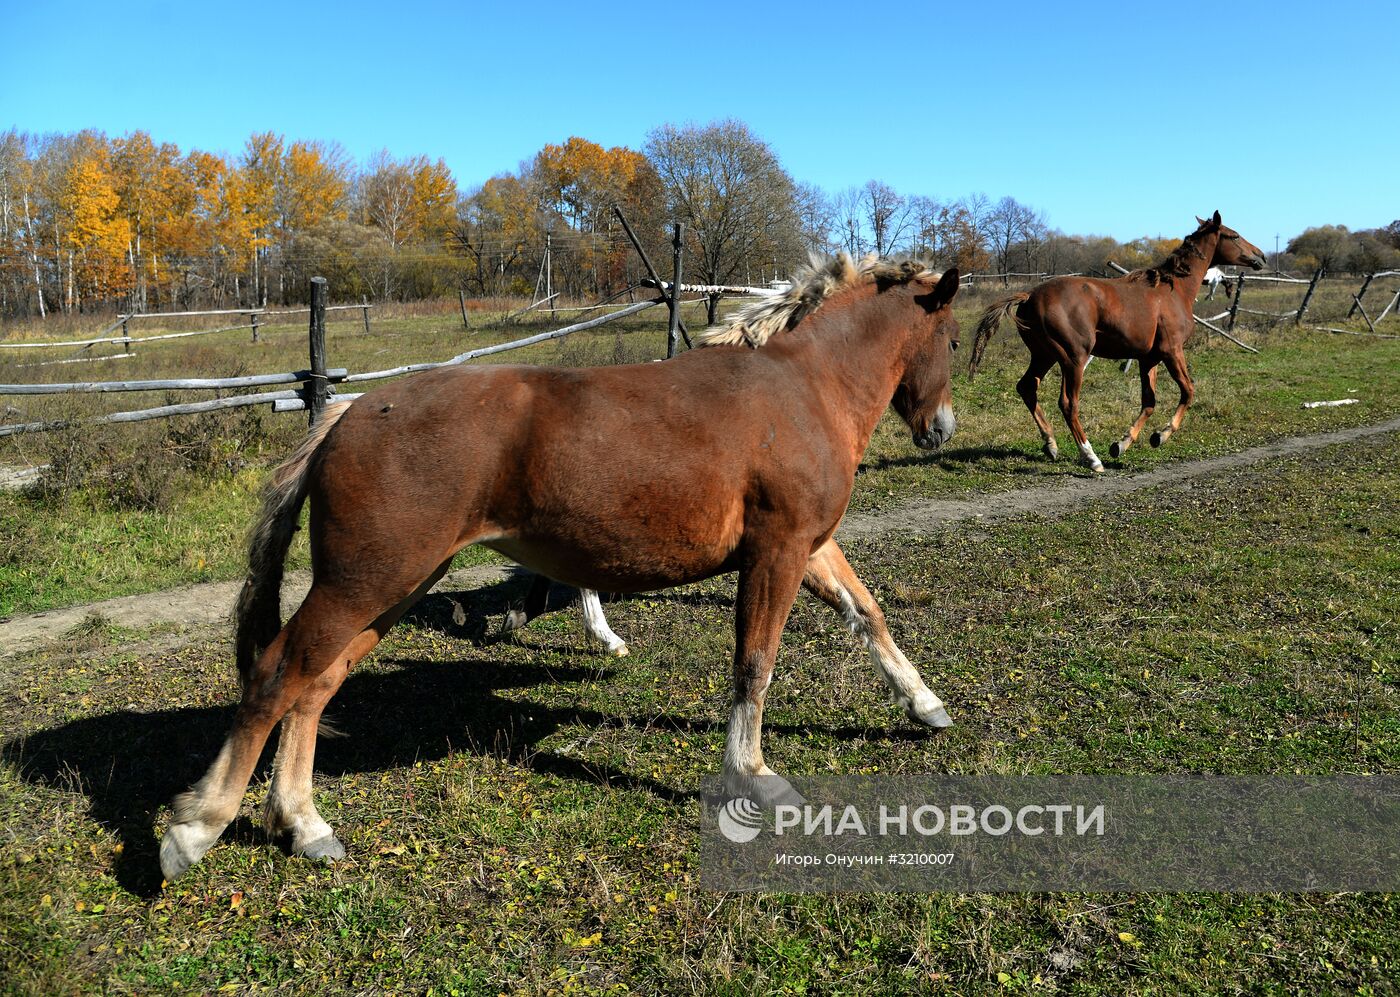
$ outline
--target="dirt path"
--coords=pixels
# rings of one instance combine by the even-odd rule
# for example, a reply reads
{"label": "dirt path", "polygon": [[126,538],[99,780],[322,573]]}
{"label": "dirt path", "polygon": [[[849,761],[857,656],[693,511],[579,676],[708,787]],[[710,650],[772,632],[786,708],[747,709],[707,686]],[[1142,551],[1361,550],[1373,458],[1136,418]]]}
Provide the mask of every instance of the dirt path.
{"label": "dirt path", "polygon": [[1066,479],[1053,483],[962,500],[922,498],[876,514],[849,514],[838,531],[842,537],[863,536],[895,532],[913,532],[964,519],[992,522],[1033,513],[1055,513],[1086,503],[1157,486],[1182,484],[1219,473],[1248,466],[1272,458],[1292,455],[1392,432],[1400,432],[1400,417],[1382,423],[1323,434],[1287,438],[1237,452],[1206,459],[1176,462],[1136,474],[1117,472]]}
{"label": "dirt path", "polygon": [[[1110,473],[1100,476],[1076,478],[968,499],[922,499],[876,514],[850,514],[839,530],[842,537],[918,531],[961,520],[998,521],[1032,513],[1053,513],[1086,503],[1157,486],[1185,484],[1203,477],[1251,465],[1267,459],[1298,454],[1400,430],[1400,417],[1378,424],[1322,434],[1288,438],[1219,457],[1170,464],[1138,474]],[[240,581],[196,585],[168,591],[124,597],[86,605],[15,618],[0,624],[0,659],[13,656],[59,638],[94,613],[120,626],[135,627],[166,623],[189,625],[218,623],[228,618]],[[434,590],[459,591],[501,581],[520,568],[478,567],[450,572]],[[289,573],[283,587],[284,617],[294,610],[310,587],[309,571]]]}

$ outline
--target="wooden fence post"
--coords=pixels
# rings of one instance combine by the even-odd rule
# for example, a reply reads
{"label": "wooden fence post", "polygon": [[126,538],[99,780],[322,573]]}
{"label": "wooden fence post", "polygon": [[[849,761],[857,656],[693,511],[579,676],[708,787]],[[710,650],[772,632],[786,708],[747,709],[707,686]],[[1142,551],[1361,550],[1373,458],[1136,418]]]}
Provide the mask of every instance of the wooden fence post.
{"label": "wooden fence post", "polygon": [[1227,327],[1231,332],[1235,329],[1240,302],[1246,279],[1244,274],[1240,274],[1237,279],[1234,296],[1229,312]]}
{"label": "wooden fence post", "polygon": [[679,345],[680,301],[679,295],[682,279],[684,222],[676,222],[673,231],[673,279],[669,301],[669,320],[667,344],[667,359],[674,357],[678,351]]}
{"label": "wooden fence post", "polygon": [[[667,292],[664,284],[641,243],[636,236],[619,206],[614,205],[613,210],[615,215],[621,224],[625,233],[637,252],[651,278],[656,282],[659,293],[669,301],[670,297]],[[684,322],[680,320],[679,325],[680,333],[688,347],[692,345],[689,334]]]}
{"label": "wooden fence post", "polygon": [[327,295],[327,280],[318,276],[311,278],[310,298],[309,354],[311,375],[308,387],[308,407],[310,411],[310,424],[314,425],[319,419],[329,396],[329,383],[326,370],[325,314]]}
{"label": "wooden fence post", "polygon": [[[1362,305],[1358,295],[1353,294],[1353,309],[1359,309],[1361,315],[1366,322],[1372,333],[1376,332],[1374,324]],[[1348,312],[1348,318],[1353,313]]]}
{"label": "wooden fence post", "polygon": [[465,300],[464,290],[459,289],[459,304],[464,328],[470,328]]}
{"label": "wooden fence post", "polygon": [[250,319],[252,339],[251,340],[254,344],[260,341],[258,314],[254,312],[250,314]]}
{"label": "wooden fence post", "polygon": [[1400,291],[1397,291],[1390,301],[1374,321],[1377,325],[1383,320],[1400,301]]}
{"label": "wooden fence post", "polygon": [[1295,325],[1301,325],[1306,312],[1309,306],[1311,298],[1324,273],[1324,268],[1319,267],[1316,271],[1308,287],[1302,302],[1299,307],[1295,316]]}
{"label": "wooden fence post", "polygon": [[1361,300],[1364,296],[1375,275],[1374,273],[1367,273],[1360,288],[1355,294],[1353,304],[1347,313],[1346,318],[1349,319],[1355,315],[1357,311],[1361,306]]}
{"label": "wooden fence post", "polygon": [[362,295],[362,310],[364,329],[366,335],[370,335],[370,316],[369,312],[370,306],[366,296]]}
{"label": "wooden fence post", "polygon": [[133,353],[131,339],[128,327],[128,320],[123,317],[122,324],[122,333],[125,338],[124,349],[126,353]]}

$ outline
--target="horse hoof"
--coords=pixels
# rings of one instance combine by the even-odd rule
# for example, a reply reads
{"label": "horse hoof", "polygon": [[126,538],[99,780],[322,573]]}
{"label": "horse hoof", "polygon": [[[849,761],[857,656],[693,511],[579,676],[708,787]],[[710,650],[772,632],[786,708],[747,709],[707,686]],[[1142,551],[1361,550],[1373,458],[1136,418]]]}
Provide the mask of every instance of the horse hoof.
{"label": "horse hoof", "polygon": [[911,709],[908,713],[909,718],[919,724],[934,730],[942,730],[951,726],[953,722],[945,707],[940,704],[932,709],[919,713]]}
{"label": "horse hoof", "polygon": [[212,840],[205,842],[199,841],[200,836],[188,824],[173,824],[167,831],[160,842],[159,861],[164,880],[172,882],[183,874],[199,860],[212,844]]}
{"label": "horse hoof", "polygon": [[1059,455],[1057,447],[1051,444],[1046,444],[1043,448],[1043,452],[1048,460],[1053,461],[1051,462],[1057,461]]}
{"label": "horse hoof", "polygon": [[333,862],[345,859],[347,852],[343,845],[334,834],[329,834],[296,849],[295,854],[308,859]]}
{"label": "horse hoof", "polygon": [[1165,438],[1159,430],[1152,433],[1149,441],[1151,448],[1159,448],[1165,440]]}
{"label": "horse hoof", "polygon": [[1110,445],[1109,450],[1110,456],[1115,459],[1120,457],[1125,452],[1126,448],[1121,441],[1115,441]]}
{"label": "horse hoof", "polygon": [[528,622],[528,618],[524,612],[520,610],[511,610],[506,613],[502,627],[502,633],[510,633],[522,629]]}
{"label": "horse hoof", "polygon": [[609,655],[620,658],[629,656],[630,651],[627,645],[624,643],[609,649]]}
{"label": "horse hoof", "polygon": [[784,777],[766,769],[761,775],[734,779],[726,777],[726,793],[732,798],[747,798],[766,810],[771,810],[780,805],[801,806],[807,801]]}
{"label": "horse hoof", "polygon": [[780,805],[795,806],[801,807],[806,801],[787,780],[775,773],[770,773],[755,779],[755,785],[758,795],[755,801],[769,810]]}

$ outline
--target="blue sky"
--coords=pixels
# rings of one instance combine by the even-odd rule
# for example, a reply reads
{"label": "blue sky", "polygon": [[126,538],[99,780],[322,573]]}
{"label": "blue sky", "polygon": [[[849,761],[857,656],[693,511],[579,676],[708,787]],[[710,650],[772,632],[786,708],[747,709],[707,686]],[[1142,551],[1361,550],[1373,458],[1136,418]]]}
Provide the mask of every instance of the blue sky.
{"label": "blue sky", "polygon": [[1261,5],[1125,4],[976,4],[629,5],[522,3],[45,3],[5,0],[6,54],[0,62],[0,128],[67,132],[90,126],[116,135],[139,128],[182,146],[235,152],[253,130],[338,141],[360,160],[376,149],[445,158],[463,188],[472,186],[574,133],[607,145],[641,146],[648,131],[660,123],[740,118],[767,141],[795,177],[834,190],[877,177],[903,192],[949,198],[973,191],[1013,196],[1043,210],[1052,226],[1077,233],[1181,235],[1213,208],[1262,248],[1319,223],[1373,228],[1400,217],[1400,131],[1393,116],[1400,87],[1394,48],[1400,33],[1400,4],[1280,3]]}

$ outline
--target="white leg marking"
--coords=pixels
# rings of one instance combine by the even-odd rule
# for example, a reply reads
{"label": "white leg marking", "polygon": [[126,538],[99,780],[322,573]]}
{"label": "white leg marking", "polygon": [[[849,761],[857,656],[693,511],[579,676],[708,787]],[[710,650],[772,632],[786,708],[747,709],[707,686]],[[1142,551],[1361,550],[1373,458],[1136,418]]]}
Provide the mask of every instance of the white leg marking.
{"label": "white leg marking", "polygon": [[172,822],[161,841],[159,861],[166,880],[174,880],[202,857],[236,815],[242,796],[241,792],[231,800],[217,798],[217,788],[225,781],[230,760],[230,745],[227,740],[206,775],[191,790],[178,796],[174,802]]}
{"label": "white leg marking", "polygon": [[1081,455],[1083,462],[1093,470],[1097,472],[1102,472],[1104,468],[1101,461],[1097,456],[1091,444],[1087,440],[1083,443],[1079,444]]}
{"label": "white leg marking", "polygon": [[770,807],[780,803],[801,804],[804,800],[789,783],[764,763],[760,744],[762,708],[750,699],[735,702],[731,716],[726,744],[723,776],[725,789],[731,796],[748,798],[765,807]]}
{"label": "white leg marking", "polygon": [[941,699],[928,688],[919,674],[895,643],[885,627],[874,628],[869,618],[860,609],[848,591],[840,588],[842,612],[849,627],[865,647],[877,672],[890,691],[895,701],[915,722],[934,727],[945,727],[951,723]]}
{"label": "white leg marking", "polygon": [[590,636],[604,645],[609,654],[620,657],[628,655],[629,651],[626,643],[611,630],[605,617],[597,591],[582,588],[582,608],[585,627]]}
{"label": "white leg marking", "polygon": [[314,733],[308,736],[305,727],[308,719],[291,711],[282,722],[278,748],[273,765],[273,778],[265,808],[264,824],[270,835],[286,834],[290,836],[290,846],[293,853],[316,858],[341,858],[345,855],[331,828],[316,810],[311,794],[312,784],[310,759],[305,755],[308,747],[314,751]]}

